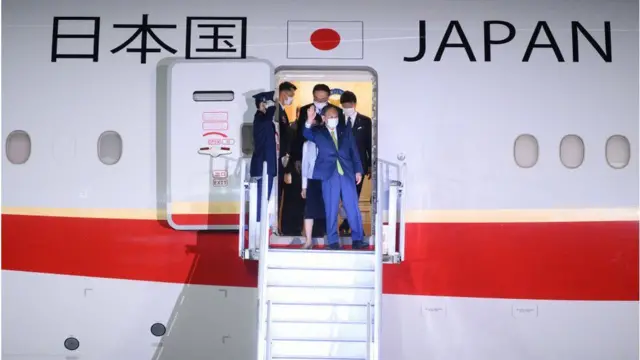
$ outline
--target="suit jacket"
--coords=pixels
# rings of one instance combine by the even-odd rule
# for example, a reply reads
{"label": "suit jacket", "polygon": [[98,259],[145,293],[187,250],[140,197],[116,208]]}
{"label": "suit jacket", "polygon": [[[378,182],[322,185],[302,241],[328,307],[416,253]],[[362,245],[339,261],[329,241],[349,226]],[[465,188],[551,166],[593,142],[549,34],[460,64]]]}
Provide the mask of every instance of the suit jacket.
{"label": "suit jacket", "polygon": [[[279,141],[280,145],[279,152],[279,160],[278,165],[280,169],[287,173],[291,172],[291,168],[292,170],[294,161],[292,160],[291,153],[292,143],[294,138],[287,114],[284,108],[279,104],[278,120],[279,126]],[[286,154],[290,154],[289,162],[285,168],[282,164],[282,159]]]}
{"label": "suit jacket", "polygon": [[313,178],[320,180],[327,180],[335,173],[337,166],[337,159],[340,163],[344,175],[355,180],[355,173],[363,174],[362,166],[357,147],[351,129],[344,123],[340,124],[335,129],[338,140],[338,145],[337,149],[329,130],[326,126],[304,127],[303,134],[305,138],[315,143],[318,149],[317,157],[313,173]]}
{"label": "suit jacket", "polygon": [[262,176],[263,167],[263,161],[267,162],[267,174],[274,177],[277,173],[276,144],[276,136],[275,125],[273,119],[276,107],[272,105],[264,114],[258,110],[254,116],[253,127],[253,137],[254,149],[250,164],[250,176],[254,177],[258,176]]}
{"label": "suit jacket", "polygon": [[372,156],[372,119],[359,113],[357,113],[355,120],[352,125],[352,132],[354,136],[363,168],[363,174],[368,173],[371,168]]}
{"label": "suit jacket", "polygon": [[[307,111],[309,107],[314,104],[308,104],[300,108],[300,113],[299,117],[296,121],[296,138],[293,144],[293,148],[291,149],[292,161],[294,163],[302,160],[302,148],[305,141],[305,138],[303,134],[305,127],[307,119]],[[338,110],[339,118],[339,124],[345,124],[344,115],[342,109],[331,104],[327,104],[326,107],[333,107]],[[321,116],[316,113],[316,121],[321,121]]]}

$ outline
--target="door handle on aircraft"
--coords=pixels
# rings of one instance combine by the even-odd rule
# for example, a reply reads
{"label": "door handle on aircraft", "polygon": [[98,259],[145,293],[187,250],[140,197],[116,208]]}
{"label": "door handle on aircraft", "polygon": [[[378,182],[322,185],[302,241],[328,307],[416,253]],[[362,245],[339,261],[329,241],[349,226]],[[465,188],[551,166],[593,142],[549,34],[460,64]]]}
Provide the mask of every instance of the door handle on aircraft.
{"label": "door handle on aircraft", "polygon": [[214,158],[216,158],[220,156],[229,155],[232,153],[231,148],[227,147],[222,147],[206,146],[208,147],[203,147],[199,148],[198,153],[202,155],[209,155]]}

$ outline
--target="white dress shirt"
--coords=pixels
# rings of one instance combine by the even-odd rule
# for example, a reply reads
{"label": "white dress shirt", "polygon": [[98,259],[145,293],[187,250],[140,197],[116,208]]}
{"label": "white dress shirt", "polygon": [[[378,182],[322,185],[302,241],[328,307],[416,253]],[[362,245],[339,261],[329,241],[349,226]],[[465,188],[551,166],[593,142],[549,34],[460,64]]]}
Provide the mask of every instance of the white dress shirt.
{"label": "white dress shirt", "polygon": [[313,179],[313,173],[318,151],[316,145],[311,141],[307,141],[303,144],[302,155],[301,174],[302,180],[302,189],[306,189],[308,179]]}

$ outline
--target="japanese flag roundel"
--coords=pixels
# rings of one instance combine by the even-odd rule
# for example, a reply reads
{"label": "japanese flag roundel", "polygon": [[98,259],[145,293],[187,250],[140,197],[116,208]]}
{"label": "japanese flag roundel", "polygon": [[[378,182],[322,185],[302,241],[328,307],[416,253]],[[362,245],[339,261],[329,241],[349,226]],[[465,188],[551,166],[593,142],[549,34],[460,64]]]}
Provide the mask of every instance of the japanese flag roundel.
{"label": "japanese flag roundel", "polygon": [[363,59],[363,22],[359,21],[332,21],[328,22],[312,21],[288,21],[287,27],[288,31],[287,42],[287,58],[294,59]]}

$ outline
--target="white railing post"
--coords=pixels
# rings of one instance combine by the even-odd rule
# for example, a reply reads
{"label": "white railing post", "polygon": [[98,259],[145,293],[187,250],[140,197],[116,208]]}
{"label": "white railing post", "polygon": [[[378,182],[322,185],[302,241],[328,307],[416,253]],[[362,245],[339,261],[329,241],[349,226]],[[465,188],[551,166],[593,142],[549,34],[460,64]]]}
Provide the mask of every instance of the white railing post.
{"label": "white railing post", "polygon": [[261,249],[266,249],[269,247],[263,247],[263,243],[266,237],[268,243],[269,229],[270,228],[269,223],[268,211],[269,205],[269,195],[268,190],[269,176],[267,173],[267,164],[266,160],[263,164],[262,182],[261,207],[260,212],[261,210],[260,232],[261,236],[259,247]]}
{"label": "white railing post", "polygon": [[400,169],[400,184],[398,196],[400,203],[399,231],[399,261],[405,261],[405,241],[406,221],[405,217],[406,203],[404,198],[406,187],[406,163],[403,162]]}
{"label": "white railing post", "polygon": [[257,352],[259,360],[266,360],[266,349],[267,351],[266,341],[264,336],[267,329],[267,323],[265,307],[266,307],[266,294],[267,290],[266,283],[267,259],[267,255],[269,247],[269,229],[268,210],[267,212],[269,195],[268,190],[268,184],[267,163],[263,161],[262,183],[261,206],[259,210],[261,213],[259,247],[258,251],[259,255],[258,290],[259,290],[258,299],[259,308],[258,313],[259,322],[258,331]]}
{"label": "white railing post", "polygon": [[372,353],[371,355],[372,346],[371,348],[372,342],[372,320],[371,303],[367,303],[367,331],[366,356],[366,360],[371,360],[372,358]]}
{"label": "white railing post", "polygon": [[267,300],[267,319],[266,340],[266,360],[271,360],[271,344],[272,340],[271,327],[271,301]]}
{"label": "white railing post", "polygon": [[246,222],[245,224],[246,216],[246,193],[249,187],[246,178],[246,163],[244,159],[240,159],[241,163],[240,184],[240,200],[239,223],[239,236],[238,243],[239,256],[244,259],[245,247],[245,230]]}
{"label": "white railing post", "polygon": [[[376,180],[376,189],[377,193],[376,197],[375,242],[375,287],[375,294],[374,307],[372,343],[373,343],[373,360],[378,360],[379,348],[380,323],[381,311],[382,278],[383,244],[382,237],[383,239],[382,226],[383,218],[382,203],[381,199],[382,195],[382,183],[380,174],[378,173]],[[379,161],[376,168],[380,169],[380,163]]]}
{"label": "white railing post", "polygon": [[257,240],[259,228],[257,222],[257,214],[260,209],[258,209],[257,201],[258,197],[257,192],[257,178],[251,178],[249,184],[249,241],[248,248],[250,253],[257,248]]}
{"label": "white railing post", "polygon": [[388,220],[386,236],[385,240],[387,245],[387,255],[391,257],[396,256],[397,252],[397,243],[396,245],[397,237],[397,210],[399,185],[399,181],[395,181],[391,180],[389,187],[388,214]]}

